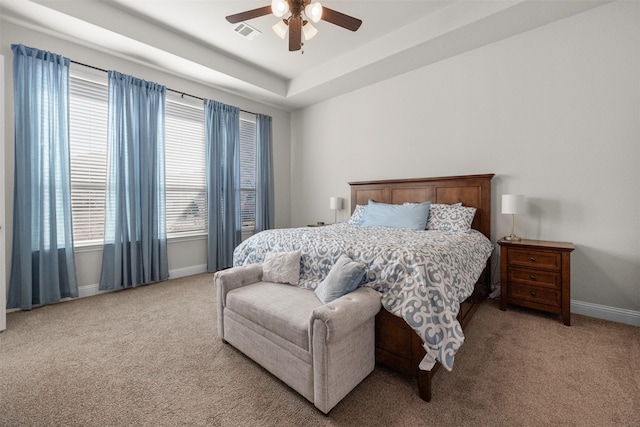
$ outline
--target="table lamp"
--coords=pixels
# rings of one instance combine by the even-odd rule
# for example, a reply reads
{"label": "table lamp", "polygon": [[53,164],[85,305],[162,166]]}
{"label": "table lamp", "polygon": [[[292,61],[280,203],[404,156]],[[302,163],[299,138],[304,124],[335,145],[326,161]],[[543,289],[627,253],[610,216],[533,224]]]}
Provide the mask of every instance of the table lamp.
{"label": "table lamp", "polygon": [[515,220],[515,214],[520,214],[524,213],[524,195],[512,195],[506,194],[502,196],[502,214],[511,214],[512,216],[511,234],[508,236],[506,236],[502,239],[509,241],[519,241],[522,239],[514,234]]}
{"label": "table lamp", "polygon": [[342,198],[338,197],[330,197],[330,209],[335,211],[334,212],[334,223],[337,223],[337,211],[342,209]]}

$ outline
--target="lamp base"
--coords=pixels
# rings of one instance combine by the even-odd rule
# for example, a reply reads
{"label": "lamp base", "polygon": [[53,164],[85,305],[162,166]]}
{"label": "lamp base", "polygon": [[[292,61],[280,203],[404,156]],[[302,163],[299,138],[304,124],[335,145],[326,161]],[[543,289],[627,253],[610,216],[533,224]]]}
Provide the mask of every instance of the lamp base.
{"label": "lamp base", "polygon": [[511,235],[503,237],[503,240],[510,241],[521,241],[522,239],[514,234],[511,234]]}

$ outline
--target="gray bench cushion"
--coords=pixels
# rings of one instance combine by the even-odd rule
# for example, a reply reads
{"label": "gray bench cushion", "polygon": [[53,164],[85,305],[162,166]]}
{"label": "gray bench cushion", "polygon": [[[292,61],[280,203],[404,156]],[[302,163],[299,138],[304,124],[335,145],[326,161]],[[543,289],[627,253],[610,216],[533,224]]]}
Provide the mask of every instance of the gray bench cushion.
{"label": "gray bench cushion", "polygon": [[314,309],[323,304],[312,291],[291,285],[285,285],[266,282],[260,282],[255,284],[245,286],[231,291],[227,294],[226,307],[230,310],[257,324],[275,333],[290,342],[307,351],[310,349],[309,340],[309,322]]}

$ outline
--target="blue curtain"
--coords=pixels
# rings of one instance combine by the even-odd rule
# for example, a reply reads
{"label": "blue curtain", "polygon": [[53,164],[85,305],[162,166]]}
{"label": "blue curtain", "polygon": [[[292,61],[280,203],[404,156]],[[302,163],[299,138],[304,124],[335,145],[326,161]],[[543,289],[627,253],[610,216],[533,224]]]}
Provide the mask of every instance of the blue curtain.
{"label": "blue curtain", "polygon": [[241,240],[241,227],[239,210],[240,206],[240,184],[239,173],[240,169],[239,152],[240,138],[239,123],[239,108],[206,99],[205,104],[206,168],[208,215],[208,271],[212,272],[232,266],[233,260],[233,251]]}
{"label": "blue curtain", "polygon": [[257,133],[256,138],[257,147],[256,178],[256,232],[274,228],[274,194],[273,171],[272,144],[272,118],[269,116],[258,114],[256,120]]}
{"label": "blue curtain", "polygon": [[7,308],[21,308],[27,310],[33,306],[57,302],[62,298],[78,296],[78,292],[73,245],[70,186],[69,149],[69,59],[61,56],[20,45],[12,45],[13,59],[15,130],[15,158],[12,260]]}
{"label": "blue curtain", "polygon": [[127,288],[168,279],[168,268],[166,234],[165,177],[165,136],[164,124],[166,87],[113,71],[109,71],[108,155],[107,186],[104,243],[101,275],[99,288],[104,290]]}

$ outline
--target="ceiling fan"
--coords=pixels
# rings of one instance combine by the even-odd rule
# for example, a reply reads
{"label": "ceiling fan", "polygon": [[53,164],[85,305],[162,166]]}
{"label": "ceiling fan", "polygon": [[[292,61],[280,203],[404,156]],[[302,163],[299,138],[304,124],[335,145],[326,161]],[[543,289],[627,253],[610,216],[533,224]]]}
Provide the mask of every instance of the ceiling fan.
{"label": "ceiling fan", "polygon": [[[263,16],[273,14],[278,18],[285,17],[273,27],[274,31],[283,39],[289,30],[289,51],[296,51],[301,49],[303,44],[302,38],[303,32],[306,40],[310,39],[318,32],[309,21],[316,22],[323,20],[354,32],[363,24],[361,20],[323,6],[319,2],[310,0],[272,0],[271,5],[227,16],[226,20],[233,24]],[[290,13],[288,17],[284,16]]]}

